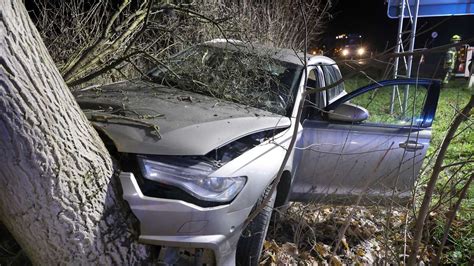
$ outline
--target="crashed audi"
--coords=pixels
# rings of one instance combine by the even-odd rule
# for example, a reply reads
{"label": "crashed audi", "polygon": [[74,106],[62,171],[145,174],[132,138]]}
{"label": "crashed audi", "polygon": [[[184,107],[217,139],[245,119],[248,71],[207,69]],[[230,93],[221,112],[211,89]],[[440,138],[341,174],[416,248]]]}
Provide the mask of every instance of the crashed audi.
{"label": "crashed audi", "polygon": [[[362,88],[356,93],[346,94],[343,83],[307,96],[301,121],[296,121],[297,111],[296,105],[304,90],[322,88],[338,81],[342,77],[335,61],[323,56],[309,56],[306,71],[302,53],[287,49],[279,49],[227,40],[215,40],[189,48],[152,69],[144,78],[82,89],[75,92],[75,98],[121,168],[120,180],[123,188],[123,196],[140,222],[140,242],[161,246],[160,259],[169,264],[187,263],[229,265],[257,265],[273,209],[292,200],[306,201],[318,197],[352,200],[362,190],[374,198],[395,197],[408,197],[414,181],[411,175],[418,171],[429,143],[431,124],[436,106],[439,83],[429,80],[384,81]],[[362,93],[375,91],[382,87],[404,84],[426,88],[428,100],[421,114],[410,125],[411,131],[402,130],[409,124],[404,122],[392,133],[388,127],[383,128],[386,135],[367,139],[364,135],[381,129],[367,122],[370,116],[368,110],[349,101]],[[358,156],[356,166],[339,168],[352,173],[350,181],[344,173],[334,172],[340,165],[333,155],[344,141],[352,137],[339,156],[348,151],[346,163],[356,160],[352,154],[359,149],[371,151]],[[296,125],[299,125],[296,149],[292,152],[276,190],[270,195],[270,189],[277,175]],[[270,200],[252,221],[246,222],[249,215],[266,197]],[[401,144],[388,154],[379,146],[386,145],[388,138]],[[347,136],[349,127],[360,134]],[[388,160],[381,162],[375,160],[383,156]],[[416,141],[409,138],[418,131]],[[408,155],[399,159],[400,151]],[[360,132],[357,127],[370,127]],[[370,166],[378,167],[367,172]],[[393,167],[400,169],[394,174]]]}

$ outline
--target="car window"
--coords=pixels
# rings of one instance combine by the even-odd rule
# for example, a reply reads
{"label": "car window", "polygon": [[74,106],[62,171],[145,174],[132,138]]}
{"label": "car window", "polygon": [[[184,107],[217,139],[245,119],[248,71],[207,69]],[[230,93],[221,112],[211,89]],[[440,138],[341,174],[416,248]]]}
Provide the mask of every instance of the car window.
{"label": "car window", "polygon": [[[326,86],[330,85],[340,80],[342,77],[340,72],[336,65],[323,65],[322,68],[323,70],[326,83]],[[331,102],[337,96],[344,91],[344,84],[342,83],[332,88],[327,90],[326,92],[328,103]]]}
{"label": "car window", "polygon": [[[364,108],[368,110],[369,116],[368,118],[361,123],[372,124],[387,125],[404,126],[415,125],[422,121],[423,109],[427,94],[427,90],[423,86],[407,85],[391,85],[378,88],[378,89],[362,94],[351,99],[350,103]],[[406,91],[407,93],[407,101],[406,110],[404,107],[404,96]],[[393,109],[391,106],[392,92],[394,96]]]}

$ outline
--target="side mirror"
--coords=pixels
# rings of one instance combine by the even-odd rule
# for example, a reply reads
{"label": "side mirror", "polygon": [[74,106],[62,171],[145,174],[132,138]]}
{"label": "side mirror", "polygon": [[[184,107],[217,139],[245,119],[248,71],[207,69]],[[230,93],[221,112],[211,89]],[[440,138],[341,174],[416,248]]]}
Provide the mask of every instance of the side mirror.
{"label": "side mirror", "polygon": [[349,103],[343,103],[338,106],[333,110],[329,110],[327,114],[327,119],[332,121],[349,122],[361,122],[369,118],[369,112],[365,108]]}

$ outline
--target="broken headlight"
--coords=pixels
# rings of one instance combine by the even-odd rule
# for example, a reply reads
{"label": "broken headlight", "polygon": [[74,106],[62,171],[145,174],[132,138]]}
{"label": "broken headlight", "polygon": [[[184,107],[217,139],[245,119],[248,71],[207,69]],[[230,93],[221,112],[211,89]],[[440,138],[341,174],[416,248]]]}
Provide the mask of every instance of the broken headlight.
{"label": "broken headlight", "polygon": [[246,177],[214,177],[208,176],[213,172],[219,168],[212,163],[199,159],[185,157],[160,156],[151,158],[141,157],[138,158],[143,176],[147,179],[161,183],[177,187],[185,191],[198,199],[206,201],[223,202],[231,201],[242,189],[246,181]]}

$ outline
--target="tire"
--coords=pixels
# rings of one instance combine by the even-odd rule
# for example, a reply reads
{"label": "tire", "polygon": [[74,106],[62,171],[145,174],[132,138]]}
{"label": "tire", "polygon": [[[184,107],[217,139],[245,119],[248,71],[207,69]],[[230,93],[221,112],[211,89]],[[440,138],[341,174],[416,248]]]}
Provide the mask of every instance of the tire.
{"label": "tire", "polygon": [[[251,222],[247,226],[243,231],[237,245],[236,258],[236,264],[241,266],[254,265],[258,265],[263,246],[269,225],[276,196],[276,189],[271,197],[269,202]],[[272,184],[266,188],[264,192],[257,201],[251,212],[252,213],[264,200],[269,195]]]}

